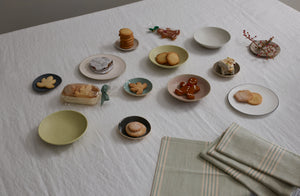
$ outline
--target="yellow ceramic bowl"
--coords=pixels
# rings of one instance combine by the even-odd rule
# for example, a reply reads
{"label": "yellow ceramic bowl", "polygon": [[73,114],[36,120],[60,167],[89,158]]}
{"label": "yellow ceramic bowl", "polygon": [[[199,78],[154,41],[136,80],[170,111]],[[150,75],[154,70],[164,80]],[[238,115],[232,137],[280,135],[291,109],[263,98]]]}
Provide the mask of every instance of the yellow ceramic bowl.
{"label": "yellow ceramic bowl", "polygon": [[[187,51],[184,49],[178,46],[172,45],[162,45],[164,46],[160,46],[151,50],[149,54],[149,58],[151,62],[160,67],[169,69],[176,68],[182,65],[187,61],[188,57],[189,56]],[[157,63],[155,59],[158,54],[162,53],[164,52],[175,52],[179,55],[180,61],[178,64],[172,66],[168,65],[165,65]]]}
{"label": "yellow ceramic bowl", "polygon": [[42,120],[42,121],[39,126],[38,131],[39,135],[43,141],[55,145],[64,145],[72,143],[77,140],[83,135],[86,130],[88,124],[87,120],[84,115],[78,112],[69,110],[62,110],[64,111],[59,111],[51,114]]}

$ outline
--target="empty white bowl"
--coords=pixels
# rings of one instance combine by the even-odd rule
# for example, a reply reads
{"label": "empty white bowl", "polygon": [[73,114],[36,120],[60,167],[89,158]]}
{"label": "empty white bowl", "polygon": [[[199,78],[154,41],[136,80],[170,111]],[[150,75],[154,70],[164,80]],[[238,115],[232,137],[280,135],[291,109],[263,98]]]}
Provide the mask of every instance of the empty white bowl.
{"label": "empty white bowl", "polygon": [[197,42],[204,47],[212,49],[219,48],[226,44],[230,39],[231,37],[228,31],[218,27],[205,27],[200,29],[194,33],[194,38],[196,42]]}

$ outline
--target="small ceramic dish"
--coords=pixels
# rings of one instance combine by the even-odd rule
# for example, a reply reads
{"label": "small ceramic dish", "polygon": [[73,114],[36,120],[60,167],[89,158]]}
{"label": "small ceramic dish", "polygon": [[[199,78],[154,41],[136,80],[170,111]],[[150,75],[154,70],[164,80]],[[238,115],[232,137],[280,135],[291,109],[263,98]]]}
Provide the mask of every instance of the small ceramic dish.
{"label": "small ceramic dish", "polygon": [[[257,46],[252,42],[249,47],[250,51],[254,54],[260,57],[267,58],[273,58],[279,54],[281,50],[279,45],[271,41],[267,47],[263,47],[264,50],[259,50]],[[265,43],[267,41],[265,40],[257,40],[254,42],[258,45],[259,45],[261,41],[261,43]],[[267,55],[265,51],[267,51],[269,52]]]}
{"label": "small ceramic dish", "polygon": [[[48,74],[44,74],[38,77],[33,81],[32,86],[33,90],[37,91],[38,92],[47,92],[54,89],[61,84],[62,80],[59,76],[55,74],[47,73]],[[48,76],[53,76],[53,80],[54,79],[57,81],[54,84],[54,88],[50,88],[42,87],[42,88],[37,86],[37,82],[42,82],[40,81],[44,78],[50,77]]]}
{"label": "small ceramic dish", "polygon": [[139,42],[135,37],[134,39],[134,44],[131,48],[127,49],[121,48],[120,45],[120,39],[117,40],[114,44],[115,47],[120,50],[125,51],[130,51],[134,50],[138,47],[139,43]]}
{"label": "small ceramic dish", "polygon": [[[131,95],[134,96],[144,96],[148,94],[152,89],[152,85],[151,81],[148,80],[144,78],[135,78],[131,79],[126,82],[125,83],[123,87],[125,91],[126,92]],[[147,84],[147,87],[144,89],[142,94],[137,94],[131,91],[129,85],[131,83],[138,83],[136,82],[141,82],[142,84],[145,83]]]}
{"label": "small ceramic dish", "polygon": [[213,67],[213,72],[217,75],[221,77],[223,77],[228,78],[233,77],[237,74],[239,73],[240,69],[240,67],[238,63],[235,63],[234,66],[234,74],[222,74],[221,72],[221,68],[219,67],[217,62],[216,62]]}
{"label": "small ceramic dish", "polygon": [[[149,54],[149,58],[152,63],[160,67],[169,69],[176,68],[184,64],[187,60],[189,56],[188,52],[184,49],[178,46],[172,45],[162,45],[164,46],[160,46],[151,50]],[[175,52],[179,55],[180,61],[178,64],[171,66],[172,65],[167,65],[159,64],[155,59],[158,54],[162,53],[164,52]]]}
{"label": "small ceramic dish", "polygon": [[224,29],[217,27],[205,27],[200,29],[194,33],[194,38],[196,42],[197,42],[204,47],[211,49],[214,49],[219,48],[223,46],[229,41],[231,37],[229,32]]}
{"label": "small ceramic dish", "polygon": [[[210,85],[207,80],[197,75],[189,74],[182,74],[184,75],[180,75],[173,78],[168,82],[168,91],[170,94],[170,95],[179,100],[185,102],[193,102],[198,101],[207,95],[210,91]],[[187,82],[191,77],[195,77],[196,78],[198,82],[197,84],[200,88],[200,91],[194,94],[195,95],[195,99],[187,99],[185,95],[181,96],[175,94],[175,89],[179,88],[179,84],[182,82]]]}
{"label": "small ceramic dish", "polygon": [[[119,124],[118,126],[119,132],[122,136],[128,139],[136,140],[138,139],[142,139],[147,136],[150,132],[151,130],[151,126],[149,122],[145,119],[143,117],[135,116],[131,116],[124,118]],[[144,135],[137,137],[133,137],[127,134],[125,129],[127,124],[135,121],[140,122],[146,126],[146,133]]]}
{"label": "small ceramic dish", "polygon": [[59,111],[51,114],[42,120],[40,124],[38,129],[38,133],[41,139],[46,142],[50,144],[57,145],[63,145],[70,144],[74,142],[80,138],[85,132],[87,128],[88,122],[84,115],[78,112],[69,110],[62,110],[64,111]]}

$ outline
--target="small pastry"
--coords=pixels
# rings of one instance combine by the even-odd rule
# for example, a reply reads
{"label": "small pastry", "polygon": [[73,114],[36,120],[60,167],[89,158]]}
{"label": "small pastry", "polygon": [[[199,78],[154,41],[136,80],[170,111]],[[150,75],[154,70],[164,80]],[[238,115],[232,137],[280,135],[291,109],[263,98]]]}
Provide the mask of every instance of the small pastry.
{"label": "small pastry", "polygon": [[99,57],[92,59],[89,63],[89,65],[92,71],[96,73],[103,74],[105,74],[109,72],[113,67],[113,60],[110,59],[106,57]]}
{"label": "small pastry", "polygon": [[235,60],[229,57],[226,57],[228,58],[222,60],[218,62],[218,66],[219,66],[221,70],[221,74],[224,75],[230,75],[234,74],[235,69],[234,68]]}
{"label": "small pastry", "polygon": [[138,83],[131,83],[129,84],[130,90],[131,91],[137,94],[137,95],[141,95],[142,94],[144,89],[147,88],[147,83],[143,83],[143,84],[140,82],[136,82]]}
{"label": "small pastry", "polygon": [[57,82],[55,81],[57,80],[53,79],[53,76],[49,76],[46,78],[42,78],[41,82],[37,82],[37,86],[41,88],[45,87],[46,88],[50,89],[56,87],[53,85]]}
{"label": "small pastry", "polygon": [[126,133],[130,136],[135,137],[139,137],[145,134],[146,132],[146,126],[143,124],[139,122],[135,121],[128,123],[125,128]]}

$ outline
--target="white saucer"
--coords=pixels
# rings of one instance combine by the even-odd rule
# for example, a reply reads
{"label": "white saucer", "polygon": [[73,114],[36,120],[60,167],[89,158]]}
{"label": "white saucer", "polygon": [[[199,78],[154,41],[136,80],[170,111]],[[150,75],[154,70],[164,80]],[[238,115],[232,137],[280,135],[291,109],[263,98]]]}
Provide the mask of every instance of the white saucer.
{"label": "white saucer", "polygon": [[[228,94],[228,100],[231,106],[242,113],[250,115],[264,115],[272,112],[278,108],[279,102],[278,96],[271,90],[265,87],[255,84],[244,84],[237,86],[230,90]],[[245,103],[241,103],[235,100],[234,95],[235,93],[239,91],[240,90],[248,90],[252,92],[256,92],[260,94],[263,98],[263,100],[261,104],[257,105],[252,105]]]}
{"label": "white saucer", "polygon": [[194,38],[196,42],[197,42],[204,47],[211,49],[214,49],[219,48],[226,44],[230,39],[231,37],[229,33],[229,32],[224,29],[217,27],[205,27],[200,29],[194,33]]}
{"label": "white saucer", "polygon": [[139,43],[139,41],[138,40],[134,38],[134,45],[130,48],[129,49],[125,49],[120,47],[120,39],[117,40],[114,44],[115,47],[120,50],[125,51],[130,51],[134,50],[138,47]]}
{"label": "white saucer", "polygon": [[[85,59],[80,63],[79,68],[80,72],[85,76],[92,79],[99,80],[107,80],[115,78],[119,76],[124,72],[126,68],[126,64],[124,60],[117,56],[108,54],[101,54],[97,55],[91,56]],[[89,66],[89,62],[96,57],[106,57],[113,60],[113,65],[112,70],[105,74],[99,74],[95,72],[92,71]]]}

